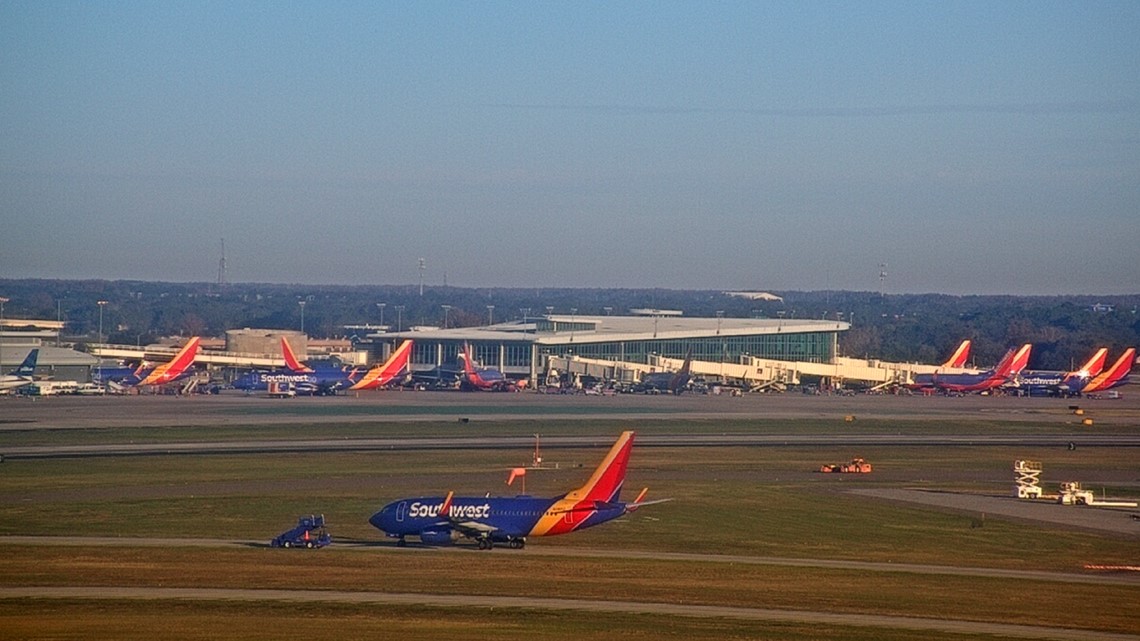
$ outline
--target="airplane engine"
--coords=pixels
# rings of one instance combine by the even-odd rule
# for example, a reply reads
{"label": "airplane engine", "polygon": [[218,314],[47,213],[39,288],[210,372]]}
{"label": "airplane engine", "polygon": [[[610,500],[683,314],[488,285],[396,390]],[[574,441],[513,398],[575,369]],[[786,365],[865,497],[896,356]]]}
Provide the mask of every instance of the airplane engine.
{"label": "airplane engine", "polygon": [[422,542],[428,545],[451,545],[460,535],[449,528],[434,530],[426,530],[420,533],[420,538]]}

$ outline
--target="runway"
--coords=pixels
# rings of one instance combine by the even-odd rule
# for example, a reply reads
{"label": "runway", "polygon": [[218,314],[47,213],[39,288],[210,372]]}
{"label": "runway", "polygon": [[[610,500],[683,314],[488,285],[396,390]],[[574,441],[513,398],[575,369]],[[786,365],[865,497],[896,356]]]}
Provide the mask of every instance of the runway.
{"label": "runway", "polygon": [[[0,453],[5,459],[40,459],[118,456],[342,452],[436,450],[466,450],[527,449],[533,447],[533,437],[515,437],[507,436],[473,437],[353,438],[303,440],[215,441],[173,443],[132,443],[89,445],[16,446],[3,449]],[[1092,447],[1140,447],[1140,434],[1092,434],[1086,433],[1052,434],[838,434],[694,434],[638,435],[637,447],[764,447],[843,446],[906,446],[947,447],[959,446]],[[542,438],[545,446],[561,448],[604,448],[610,443],[607,439],[594,436],[550,436]]]}
{"label": "runway", "polygon": [[[1140,574],[1084,574],[977,567],[855,561],[724,554],[710,554],[556,547],[538,545],[527,545],[523,551],[501,550],[502,554],[524,554],[530,557],[588,558],[733,564],[832,569],[913,574],[995,578],[1075,584],[1140,586]],[[106,537],[0,536],[0,546],[18,545],[72,547],[94,546],[98,547],[205,548],[239,548],[266,547],[265,541],[212,539]],[[489,554],[469,546],[440,547],[412,546],[401,548],[386,541],[348,541],[334,540],[335,549],[380,554]]]}

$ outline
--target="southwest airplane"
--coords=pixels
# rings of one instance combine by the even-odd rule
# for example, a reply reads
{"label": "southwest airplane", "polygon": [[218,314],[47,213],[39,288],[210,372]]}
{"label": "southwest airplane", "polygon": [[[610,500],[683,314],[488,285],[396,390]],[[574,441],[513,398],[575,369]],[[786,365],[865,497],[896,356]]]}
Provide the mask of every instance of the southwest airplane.
{"label": "southwest airplane", "polygon": [[398,376],[407,372],[410,357],[413,344],[413,340],[405,340],[389,357],[384,363],[371,369],[358,381],[351,385],[348,389],[353,391],[377,389],[391,384]]}
{"label": "southwest airplane", "polygon": [[1032,345],[1026,344],[1019,348],[1009,350],[995,368],[978,374],[942,374],[936,373],[931,376],[931,383],[935,388],[951,392],[963,392],[986,391],[1003,385],[1023,370],[1027,365]]}
{"label": "southwest airplane", "polygon": [[[967,361],[969,355],[971,344],[970,340],[966,338],[957,348],[945,362],[939,366],[940,369],[949,368],[955,368],[959,369],[964,367]],[[907,388],[913,390],[929,391],[934,389],[933,374],[917,374],[914,378],[914,382],[904,386]]]}
{"label": "southwest airplane", "polygon": [[396,538],[398,547],[406,545],[405,536],[415,536],[427,545],[449,545],[462,538],[476,538],[480,549],[491,549],[495,543],[507,543],[513,549],[523,548],[528,538],[564,534],[604,523],[622,516],[644,505],[662,502],[669,499],[643,502],[647,488],[640,493],[635,501],[626,503],[619,500],[634,439],[634,431],[622,433],[585,485],[568,493],[551,498],[520,496],[514,498],[456,497],[452,491],[445,496],[405,498],[389,503],[368,520],[390,538]]}
{"label": "southwest airplane", "polygon": [[253,371],[233,381],[233,388],[249,391],[263,391],[268,389],[269,382],[291,384],[298,392],[312,394],[335,394],[337,390],[350,387],[355,384],[360,370],[354,368],[350,369],[336,366],[313,368],[301,362],[296,356],[286,339],[281,337],[281,346],[286,368],[267,371]]}
{"label": "southwest airplane", "polygon": [[467,390],[490,391],[507,391],[515,389],[515,385],[500,371],[496,369],[477,366],[471,356],[471,349],[469,344],[465,343],[460,358],[463,362],[463,377],[461,381],[461,389]]}
{"label": "southwest airplane", "polygon": [[1128,348],[1116,362],[1109,368],[1089,381],[1079,392],[1086,394],[1109,390],[1127,384],[1132,367],[1136,359],[1136,348]]}
{"label": "southwest airplane", "polygon": [[35,348],[30,350],[22,363],[6,375],[0,376],[0,392],[4,392],[33,383],[39,349]]}
{"label": "southwest airplane", "polygon": [[644,374],[634,389],[639,392],[667,392],[677,395],[682,393],[691,380],[691,347],[687,353],[682,366],[678,372],[657,372]]}
{"label": "southwest airplane", "polygon": [[145,363],[136,368],[115,368],[111,370],[98,367],[95,380],[133,387],[161,385],[173,382],[189,376],[193,371],[190,367],[195,360],[200,348],[200,337],[196,336],[190,339],[176,354],[170,361],[148,368]]}
{"label": "southwest airplane", "polygon": [[1071,371],[1024,370],[1012,381],[1012,386],[1026,391],[1031,395],[1041,394],[1070,395],[1080,393],[1085,386],[1104,369],[1108,348],[1103,347],[1098,349],[1090,359],[1081,368]]}

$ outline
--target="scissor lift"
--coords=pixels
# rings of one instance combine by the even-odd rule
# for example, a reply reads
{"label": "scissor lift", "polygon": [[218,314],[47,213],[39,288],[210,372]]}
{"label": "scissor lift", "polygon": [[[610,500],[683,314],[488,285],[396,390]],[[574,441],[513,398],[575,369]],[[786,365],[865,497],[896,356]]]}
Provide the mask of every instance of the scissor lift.
{"label": "scissor lift", "polygon": [[1040,476],[1042,472],[1042,467],[1041,462],[1025,460],[1017,460],[1014,464],[1014,470],[1017,476],[1016,481],[1017,485],[1016,494],[1019,499],[1040,499],[1043,495],[1043,491],[1040,485]]}

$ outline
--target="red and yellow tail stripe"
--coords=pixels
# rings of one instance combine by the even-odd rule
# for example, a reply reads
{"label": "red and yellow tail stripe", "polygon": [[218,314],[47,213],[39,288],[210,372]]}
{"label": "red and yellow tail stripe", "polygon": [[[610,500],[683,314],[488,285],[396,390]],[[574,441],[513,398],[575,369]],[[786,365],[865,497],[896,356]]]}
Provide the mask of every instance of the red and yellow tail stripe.
{"label": "red and yellow tail stripe", "polygon": [[624,480],[634,439],[634,431],[627,431],[622,433],[605,458],[584,486],[568,493],[551,506],[530,531],[529,536],[543,536],[567,533],[576,529],[596,512],[595,506],[596,502],[612,502],[617,500]]}
{"label": "red and yellow tail stripe", "polygon": [[194,336],[187,343],[174,357],[171,361],[155,367],[145,378],[138,383],[139,386],[156,385],[167,383],[181,375],[195,360],[200,347],[200,337]]}
{"label": "red and yellow tail stripe", "polygon": [[1097,350],[1089,361],[1080,368],[1076,373],[1088,376],[1096,376],[1102,372],[1106,363],[1108,348],[1103,346]]}
{"label": "red and yellow tail stripe", "polygon": [[299,373],[313,373],[313,370],[301,362],[297,358],[291,347],[284,336],[281,341],[282,352],[287,368]]}
{"label": "red and yellow tail stripe", "polygon": [[942,365],[945,367],[960,368],[964,366],[967,361],[971,345],[971,341],[968,339],[962,342],[948,360]]}
{"label": "red and yellow tail stripe", "polygon": [[1136,348],[1128,348],[1116,362],[1111,367],[1092,379],[1081,391],[1083,393],[1091,393],[1101,391],[1108,389],[1130,374],[1136,355]]}
{"label": "red and yellow tail stripe", "polygon": [[349,390],[362,390],[375,389],[391,382],[393,378],[406,368],[409,362],[413,344],[413,340],[405,340],[390,356],[384,363],[369,370],[360,381],[351,386]]}

